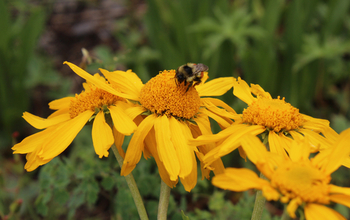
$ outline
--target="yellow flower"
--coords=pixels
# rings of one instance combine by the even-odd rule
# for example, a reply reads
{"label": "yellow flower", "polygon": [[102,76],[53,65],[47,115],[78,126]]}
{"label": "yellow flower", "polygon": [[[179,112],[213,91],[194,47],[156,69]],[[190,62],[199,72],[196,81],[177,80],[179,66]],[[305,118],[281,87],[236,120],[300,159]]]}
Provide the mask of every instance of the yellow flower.
{"label": "yellow flower", "polygon": [[[214,98],[201,98],[201,96],[218,96],[223,94],[232,87],[233,77],[215,79],[207,83],[201,84],[195,87],[190,87],[187,92],[187,86],[177,83],[175,79],[175,70],[163,71],[153,78],[148,83],[143,84],[136,74],[130,71],[125,72],[119,71],[109,72],[105,70],[101,70],[105,77],[113,84],[120,88],[123,94],[117,93],[109,88],[105,88],[109,92],[123,97],[136,103],[133,107],[126,110],[126,113],[138,123],[138,127],[135,132],[130,142],[127,150],[122,168],[121,175],[127,175],[134,169],[141,158],[142,152],[146,159],[153,156],[158,166],[160,175],[164,182],[171,187],[176,186],[179,176],[186,190],[189,191],[196,185],[197,179],[197,163],[195,153],[200,160],[207,152],[216,146],[211,144],[196,147],[188,145],[187,139],[195,137],[204,134],[211,134],[211,129],[209,120],[209,116],[216,121],[224,128],[229,126],[232,122],[231,118],[236,116],[233,109],[223,102]],[[224,167],[221,160],[219,159],[213,162],[212,167],[215,173],[223,172]],[[73,65],[68,63],[75,72],[79,75],[84,75],[81,69],[72,67]],[[202,171],[202,176],[208,177],[210,170],[206,169]],[[93,83],[98,87],[102,88],[99,81]]]}
{"label": "yellow flower", "polygon": [[267,138],[263,135],[264,141],[268,141],[270,151],[288,157],[287,153],[291,150],[292,140],[299,140],[307,137],[312,147],[310,152],[315,152],[328,148],[336,139],[338,135],[333,129],[329,127],[329,121],[315,118],[299,113],[299,110],[279,97],[274,99],[258,85],[251,84],[251,87],[244,81],[239,78],[234,83],[234,95],[249,105],[234,123],[228,128],[215,135],[203,136],[189,142],[194,145],[216,142],[220,142],[219,146],[204,156],[204,162],[210,165],[212,161],[229,153],[238,148],[241,156],[245,158],[245,148],[241,149],[241,143],[247,134],[259,135],[263,133],[267,134]]}
{"label": "yellow flower", "polygon": [[340,167],[343,161],[348,158],[350,151],[349,145],[350,135],[350,129],[345,130],[347,131],[342,132],[332,147],[319,153],[313,158],[309,159],[310,149],[310,145],[306,138],[302,141],[294,141],[289,152],[290,157],[288,158],[266,151],[265,147],[256,137],[249,135],[249,144],[253,145],[254,149],[247,152],[248,156],[252,155],[252,161],[256,166],[267,178],[267,180],[259,178],[255,172],[245,168],[238,169],[234,168],[227,168],[224,173],[214,177],[212,181],[213,185],[224,189],[228,189],[234,191],[244,191],[250,189],[257,189],[262,190],[264,196],[268,200],[277,200],[287,204],[287,211],[291,218],[296,218],[295,212],[298,207],[304,208],[306,220],[332,219],[345,219],[344,217],[332,209],[324,206],[334,202],[350,207],[350,188],[337,186],[330,184],[331,178],[331,174]]}
{"label": "yellow flower", "polygon": [[[100,158],[108,156],[108,151],[114,141],[122,156],[124,153],[121,147],[125,135],[129,135],[133,133],[137,126],[123,111],[128,107],[125,99],[107,92],[95,86],[88,81],[83,84],[85,90],[73,97],[67,97],[49,102],[50,109],[57,110],[46,119],[24,112],[23,118],[35,128],[44,130],[28,137],[13,147],[14,153],[22,154],[26,154],[27,162],[24,168],[28,171],[32,171],[39,166],[47,163],[66,149],[71,143],[86,123],[93,120],[92,131],[92,138],[95,151]],[[118,90],[118,88],[110,84],[102,77],[97,74],[93,76],[89,74],[90,78],[103,84],[104,86]],[[105,120],[108,120],[114,123],[113,130]]]}

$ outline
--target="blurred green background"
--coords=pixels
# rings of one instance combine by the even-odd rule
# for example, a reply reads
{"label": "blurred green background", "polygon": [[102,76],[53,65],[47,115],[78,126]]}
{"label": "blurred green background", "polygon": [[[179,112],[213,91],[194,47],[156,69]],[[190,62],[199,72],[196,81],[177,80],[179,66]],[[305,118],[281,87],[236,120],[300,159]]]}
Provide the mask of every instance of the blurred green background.
{"label": "blurred green background", "polygon": [[[187,62],[208,64],[210,78],[229,76],[241,77],[249,83],[259,84],[274,97],[281,96],[304,113],[314,117],[328,119],[335,130],[340,132],[350,126],[350,0],[236,0],[232,1],[186,0],[163,1],[159,0],[41,0],[32,1],[22,0],[0,0],[0,63],[0,219],[138,219],[137,213],[123,178],[118,175],[120,170],[112,154],[109,158],[99,159],[94,152],[91,141],[91,129],[87,127],[80,133],[72,145],[59,157],[33,172],[27,173],[24,169],[25,155],[12,155],[11,146],[35,132],[21,117],[24,110],[45,118],[52,112],[48,108],[49,101],[81,92],[83,80],[74,74],[62,61],[69,61],[80,65],[83,59],[82,48],[87,50],[92,61],[87,67],[88,72],[95,73],[99,67],[111,70],[119,69],[123,70],[130,69],[137,73],[144,83],[163,69],[174,69]],[[253,193],[230,193],[213,188],[208,180],[199,181],[192,193],[186,193],[180,183],[172,192],[169,210],[169,219],[181,219],[181,209],[191,219],[249,219],[254,201]],[[155,220],[160,181],[154,160],[142,160],[133,173],[139,186],[151,219]],[[348,169],[341,169],[332,177],[335,183],[342,186],[350,186]],[[221,98],[239,112],[245,107],[244,103],[234,98],[231,90]],[[252,166],[243,162],[235,152],[223,159],[226,166]],[[281,214],[281,205],[269,204],[264,220]],[[349,219],[349,210],[338,205],[336,209]]]}

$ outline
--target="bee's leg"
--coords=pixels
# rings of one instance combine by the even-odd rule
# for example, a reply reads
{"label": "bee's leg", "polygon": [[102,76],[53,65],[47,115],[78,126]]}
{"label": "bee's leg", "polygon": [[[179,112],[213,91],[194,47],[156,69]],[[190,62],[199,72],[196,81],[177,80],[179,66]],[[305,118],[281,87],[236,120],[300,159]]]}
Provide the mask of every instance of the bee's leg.
{"label": "bee's leg", "polygon": [[189,89],[191,86],[192,86],[190,82],[189,85],[188,84],[185,94]]}

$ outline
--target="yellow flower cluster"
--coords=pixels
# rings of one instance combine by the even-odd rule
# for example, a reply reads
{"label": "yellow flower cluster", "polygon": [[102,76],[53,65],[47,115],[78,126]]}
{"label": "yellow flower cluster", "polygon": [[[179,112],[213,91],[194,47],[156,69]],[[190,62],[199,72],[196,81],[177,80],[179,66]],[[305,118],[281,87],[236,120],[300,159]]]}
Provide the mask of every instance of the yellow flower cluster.
{"label": "yellow flower cluster", "polygon": [[[93,144],[98,157],[108,156],[108,151],[113,142],[124,159],[121,174],[125,176],[131,173],[141,159],[142,154],[146,159],[153,157],[157,164],[161,178],[170,187],[174,187],[180,179],[186,190],[190,191],[195,187],[197,180],[197,157],[201,163],[202,178],[209,178],[209,172],[214,171],[213,184],[218,187],[235,191],[244,191],[250,189],[260,189],[267,200],[278,200],[287,204],[287,212],[293,219],[297,208],[304,208],[305,216],[307,220],[320,219],[325,216],[329,219],[343,219],[340,214],[325,206],[331,202],[336,202],[350,207],[350,189],[340,187],[330,184],[331,174],[342,165],[350,167],[349,129],[338,135],[329,125],[329,121],[311,117],[303,114],[296,108],[279,97],[275,99],[258,85],[248,85],[244,80],[231,77],[219,78],[206,82],[208,73],[203,73],[201,84],[189,87],[184,83],[177,83],[175,70],[164,70],[144,85],[133,71],[109,71],[100,69],[104,77],[97,74],[91,75],[72,63],[65,62],[77,74],[86,80],[83,91],[73,97],[68,97],[53,101],[49,105],[55,112],[46,119],[25,112],[22,117],[34,127],[43,130],[25,139],[13,147],[14,153],[27,154],[26,170],[31,171],[48,162],[66,149],[87,122],[93,121],[92,130]],[[267,179],[261,179],[250,169],[225,168],[220,158],[237,149],[244,159],[249,158]],[[234,96],[245,102],[249,106],[239,115],[230,106],[218,99],[207,96],[221,96],[233,87]],[[210,118],[217,122],[223,130],[214,135],[211,130]],[[133,135],[125,153],[121,147],[125,135]],[[310,153],[318,153],[315,157],[309,159]]]}

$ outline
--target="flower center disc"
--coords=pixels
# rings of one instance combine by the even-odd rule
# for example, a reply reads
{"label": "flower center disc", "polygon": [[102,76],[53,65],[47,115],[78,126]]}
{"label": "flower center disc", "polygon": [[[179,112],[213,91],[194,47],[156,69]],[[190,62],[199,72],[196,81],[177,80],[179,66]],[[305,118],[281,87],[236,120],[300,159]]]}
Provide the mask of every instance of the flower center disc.
{"label": "flower center disc", "polygon": [[200,105],[200,98],[198,93],[195,88],[191,86],[187,92],[186,91],[188,83],[186,87],[183,82],[180,84],[176,82],[175,74],[175,70],[166,71],[166,70],[159,74],[148,81],[144,86],[141,91],[140,98],[140,102],[142,106],[154,113],[160,115],[164,115],[177,117],[181,118],[190,119],[195,116],[196,113],[198,113]]}
{"label": "flower center disc", "polygon": [[330,181],[330,176],[324,174],[319,170],[306,163],[286,163],[283,167],[279,167],[275,172],[272,179],[271,178],[271,183],[282,193],[287,200],[292,199],[298,197],[302,199],[302,201],[309,202],[318,202],[324,204],[328,204],[329,201],[327,196],[329,193],[329,189],[328,184]]}
{"label": "flower center disc", "polygon": [[82,92],[78,95],[77,93],[75,96],[76,99],[71,102],[69,110],[70,116],[72,118],[87,110],[90,110],[95,111],[96,107],[102,110],[103,105],[108,106],[115,104],[118,101],[124,100],[124,99],[120,97],[107,92],[101,89],[95,87],[94,85],[85,83],[87,84],[84,84],[85,91]]}
{"label": "flower center disc", "polygon": [[290,104],[285,102],[284,99],[279,99],[279,96],[278,99],[270,99],[260,98],[253,102],[248,108],[243,111],[243,122],[245,123],[265,126],[276,132],[283,130],[287,131],[296,129],[303,125],[304,120],[303,117],[299,112],[299,109],[295,108]]}

